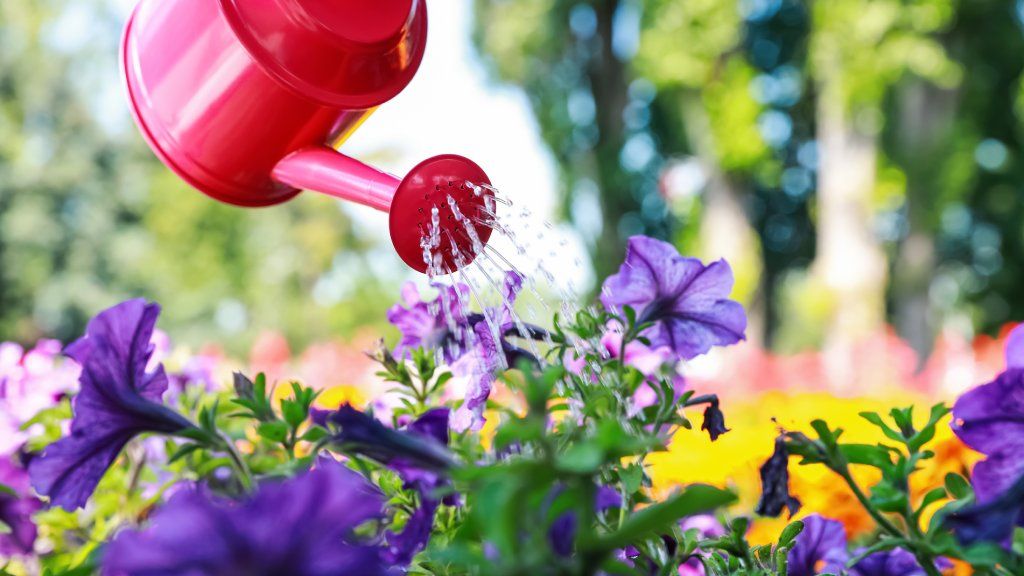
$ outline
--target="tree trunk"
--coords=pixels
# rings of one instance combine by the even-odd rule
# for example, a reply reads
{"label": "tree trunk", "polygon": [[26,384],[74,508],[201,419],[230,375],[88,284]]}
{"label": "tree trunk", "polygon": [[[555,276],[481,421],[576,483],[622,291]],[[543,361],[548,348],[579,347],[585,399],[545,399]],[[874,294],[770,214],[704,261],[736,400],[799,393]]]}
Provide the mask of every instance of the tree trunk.
{"label": "tree trunk", "polygon": [[899,333],[918,354],[920,369],[932,351],[936,329],[936,319],[928,296],[936,266],[935,230],[937,213],[934,203],[943,183],[938,180],[943,176],[936,168],[936,163],[949,156],[950,141],[948,137],[953,128],[959,96],[956,91],[941,89],[918,79],[903,86],[898,95],[899,116],[900,120],[896,156],[901,162],[907,177],[906,195],[908,235],[901,243],[893,270],[892,296],[896,326]]}
{"label": "tree trunk", "polygon": [[832,304],[826,326],[825,347],[826,369],[834,387],[841,389],[848,388],[854,375],[853,347],[858,342],[877,333],[884,326],[887,271],[886,258],[872,230],[872,213],[871,198],[876,182],[877,135],[864,133],[855,126],[836,87],[838,79],[834,77],[822,83],[818,101],[817,127],[820,156],[817,197],[817,254],[812,268],[815,278],[828,293]]}
{"label": "tree trunk", "polygon": [[623,111],[628,102],[628,77],[625,64],[615,55],[613,48],[613,31],[614,15],[620,4],[620,0],[599,0],[593,4],[597,19],[597,31],[598,53],[591,58],[587,71],[596,108],[596,122],[599,132],[599,137],[594,149],[595,174],[600,191],[603,230],[596,242],[593,262],[597,278],[603,278],[617,269],[622,260],[626,242],[625,235],[620,233],[620,220],[626,214],[638,210],[639,204],[632,195],[631,179],[621,166],[620,153],[625,143],[626,131],[623,115]]}
{"label": "tree trunk", "polygon": [[763,280],[763,258],[758,234],[750,222],[743,200],[747,192],[742,185],[723,171],[719,163],[708,116],[699,94],[686,94],[684,98],[683,113],[687,137],[708,180],[704,190],[700,224],[700,256],[706,260],[725,259],[732,267],[740,292],[733,295],[746,307],[748,320],[747,339],[758,346],[765,343],[766,315],[765,299],[760,285]]}

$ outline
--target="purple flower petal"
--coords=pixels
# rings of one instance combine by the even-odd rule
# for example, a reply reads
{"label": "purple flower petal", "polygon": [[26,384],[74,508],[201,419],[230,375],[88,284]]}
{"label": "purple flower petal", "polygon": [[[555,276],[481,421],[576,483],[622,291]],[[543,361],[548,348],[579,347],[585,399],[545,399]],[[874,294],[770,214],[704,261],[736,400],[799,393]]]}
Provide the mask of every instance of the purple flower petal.
{"label": "purple flower petal", "polygon": [[[927,572],[920,566],[911,552],[901,548],[874,553],[859,561],[850,571],[850,576],[926,576]],[[935,563],[937,567],[947,565],[949,561],[941,560]],[[858,555],[863,550],[857,550]]]}
{"label": "purple flower petal", "polygon": [[450,363],[457,359],[465,350],[464,335],[470,328],[463,304],[466,300],[468,288],[462,285],[449,286],[435,285],[439,295],[432,301],[428,302],[421,299],[415,285],[408,283],[403,289],[403,300],[405,305],[396,304],[387,313],[388,321],[400,330],[402,335],[393,354],[399,358],[408,357],[412,350],[421,347],[441,350],[446,361]]}
{"label": "purple flower petal", "polygon": [[389,532],[386,538],[388,548],[384,556],[390,563],[402,566],[409,565],[414,557],[425,548],[430,538],[438,505],[436,501],[426,499],[409,517],[401,533]]}
{"label": "purple flower petal", "polygon": [[345,404],[335,411],[326,416],[326,421],[334,431],[333,441],[383,464],[394,468],[401,473],[405,469],[438,472],[448,469],[453,461],[445,446],[438,441],[432,434],[425,434],[420,431],[436,431],[437,423],[435,419],[442,418],[437,412],[427,413],[428,420],[417,424],[419,430],[412,432],[394,430],[385,426],[373,417],[354,408],[350,404]]}
{"label": "purple flower petal", "polygon": [[971,480],[978,503],[986,503],[994,500],[1007,491],[1020,479],[1024,476],[1024,455],[1015,452],[1007,453],[1000,452],[992,455],[977,463],[972,472]]}
{"label": "purple flower petal", "polygon": [[41,508],[41,503],[30,494],[29,483],[27,472],[7,458],[2,458],[0,462],[0,484],[14,491],[16,495],[0,493],[0,520],[10,531],[5,534],[0,534],[0,557],[31,554],[37,534],[37,529],[32,520],[32,515]]}
{"label": "purple flower petal", "polygon": [[655,326],[646,333],[653,347],[668,346],[683,358],[692,358],[706,352],[713,346],[729,345],[745,339],[746,317],[741,305],[728,299],[733,283],[731,268],[722,260],[705,265],[696,259],[683,257],[668,243],[642,236],[634,236],[629,240],[625,261],[619,272],[605,280],[602,300],[607,308],[633,306],[642,322],[654,322]]}
{"label": "purple flower petal", "polygon": [[151,341],[159,307],[141,300],[129,300],[102,312],[90,321],[85,335],[67,348],[66,353],[81,365],[80,390],[72,401],[74,413],[70,435],[49,446],[29,464],[31,483],[38,493],[50,497],[51,504],[71,509],[83,506],[105,472],[128,441],[136,435],[145,432],[174,433],[192,426],[185,418],[158,403],[169,382],[161,365],[151,372],[146,370],[153,348]]}
{"label": "purple flower petal", "polygon": [[1007,339],[1005,347],[1005,354],[1007,369],[1016,368],[1024,368],[1024,325],[1017,325],[1010,333]]}
{"label": "purple flower petal", "polygon": [[975,388],[962,395],[956,402],[952,410],[953,418],[951,425],[959,438],[971,447],[987,455],[991,455],[1001,451],[1011,451],[1020,453],[1024,448],[1024,369],[1013,368],[999,375],[994,381]]}
{"label": "purple flower petal", "polygon": [[812,576],[816,574],[841,574],[846,562],[849,558],[845,528],[841,522],[816,515],[812,515],[803,519],[804,528],[797,538],[795,544],[788,554],[789,575],[794,576]]}
{"label": "purple flower petal", "polygon": [[175,574],[193,576],[231,576],[239,574],[254,576],[332,576],[338,574],[384,575],[386,571],[379,548],[359,541],[354,535],[355,528],[371,519],[382,517],[383,505],[382,496],[360,476],[335,462],[322,460],[316,469],[285,482],[265,484],[250,499],[240,503],[225,501],[200,490],[179,492],[153,516],[148,528],[121,532],[106,549],[103,574],[110,576],[125,576],[141,574]]}
{"label": "purple flower petal", "polygon": [[492,388],[494,377],[491,373],[484,372],[471,377],[464,402],[457,408],[452,416],[451,427],[458,432],[463,432],[467,430],[479,431],[485,423],[484,412],[486,408],[486,403]]}

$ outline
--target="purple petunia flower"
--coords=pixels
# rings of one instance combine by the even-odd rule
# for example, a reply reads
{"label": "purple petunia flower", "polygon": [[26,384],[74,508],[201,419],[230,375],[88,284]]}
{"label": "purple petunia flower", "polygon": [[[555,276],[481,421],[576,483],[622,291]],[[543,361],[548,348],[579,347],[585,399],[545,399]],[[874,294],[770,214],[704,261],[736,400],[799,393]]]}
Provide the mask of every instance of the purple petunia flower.
{"label": "purple petunia flower", "polygon": [[199,488],[178,493],[157,511],[146,529],[120,532],[107,548],[103,566],[103,576],[171,575],[194,576],[277,576],[284,574],[295,576],[333,576],[341,574],[384,575],[387,571],[381,549],[355,537],[354,530],[366,521],[383,518],[383,496],[358,474],[331,460],[321,459],[315,469],[287,481],[262,484],[254,495],[242,502],[224,501]]}
{"label": "purple petunia flower", "polygon": [[[927,572],[919,564],[912,553],[902,548],[872,553],[855,564],[850,571],[850,576],[926,576]],[[935,563],[937,569],[942,570],[952,565],[945,559],[940,559]],[[859,555],[864,549],[860,549],[854,552]]]}
{"label": "purple petunia flower", "polygon": [[314,412],[314,420],[333,429],[335,442],[386,465],[399,474],[408,489],[414,490],[419,494],[420,506],[410,515],[402,532],[390,532],[386,534],[387,547],[384,553],[390,564],[407,565],[416,554],[424,549],[429,539],[436,511],[441,502],[450,505],[458,503],[455,495],[438,496],[437,492],[448,485],[446,471],[453,463],[447,448],[449,433],[449,409],[441,408],[429,410],[402,430],[390,429],[372,417],[347,405],[332,413]]}
{"label": "purple petunia flower", "polygon": [[482,314],[475,315],[470,321],[473,328],[466,353],[451,366],[453,374],[467,382],[464,402],[452,415],[452,427],[458,431],[481,429],[485,421],[483,413],[495,379],[498,373],[510,367],[515,367],[523,360],[535,365],[540,362],[533,355],[509,342],[509,336],[542,339],[547,334],[543,329],[516,321],[513,307],[523,284],[523,279],[516,272],[506,272],[503,288],[503,301],[501,305],[484,309]]}
{"label": "purple petunia flower", "polygon": [[743,339],[747,321],[742,305],[727,298],[733,286],[732,270],[725,261],[719,260],[706,266],[698,259],[682,257],[671,244],[644,236],[634,236],[629,239],[625,260],[618,273],[608,278],[604,283],[602,301],[609,309],[629,305],[637,311],[639,323],[654,322],[654,326],[645,333],[654,347],[668,346],[685,360],[705,353],[713,346],[731,345]]}
{"label": "purple petunia flower", "polygon": [[1024,325],[1013,330],[1007,342],[1006,351],[1007,369],[993,381],[975,388],[960,396],[952,409],[953,419],[951,425],[955,433],[965,444],[986,455],[986,459],[975,465],[972,476],[977,505],[957,512],[947,520],[965,543],[980,540],[1007,542],[1015,526],[1024,526]]}
{"label": "purple petunia flower", "polygon": [[459,284],[448,286],[439,284],[434,286],[438,291],[438,297],[428,302],[422,299],[414,283],[409,282],[404,285],[402,291],[402,303],[394,305],[387,313],[388,321],[400,330],[402,335],[393,354],[399,358],[408,357],[412,350],[421,347],[440,350],[445,361],[449,363],[453,362],[465,353],[467,346],[467,334],[472,330],[470,315],[466,312],[464,304],[467,300],[469,291],[465,285]]}
{"label": "purple petunia flower", "polygon": [[0,484],[14,493],[0,492],[0,523],[7,527],[7,533],[0,533],[0,557],[6,557],[31,554],[38,531],[30,516],[41,508],[41,503],[30,494],[29,480],[26,471],[8,458],[0,458]]}
{"label": "purple petunia flower", "polygon": [[[577,530],[577,514],[571,511],[562,514],[553,521],[548,531],[548,540],[554,553],[566,558],[572,554]],[[609,509],[622,507],[622,496],[617,490],[609,486],[598,486],[594,496],[594,511],[603,512]],[[559,486],[554,489],[546,499],[544,506],[549,509],[554,503],[556,498],[564,491],[564,487]]]}
{"label": "purple petunia flower", "polygon": [[442,360],[450,366],[454,375],[465,384],[466,393],[464,402],[452,417],[452,425],[456,430],[479,429],[484,424],[483,411],[497,373],[507,368],[516,366],[522,358],[537,364],[535,356],[509,342],[510,335],[525,338],[541,339],[547,335],[543,329],[516,321],[513,307],[523,284],[523,278],[511,271],[506,273],[502,290],[502,302],[499,306],[488,307],[478,313],[467,313],[465,304],[469,296],[469,288],[462,284],[436,285],[440,295],[430,303],[422,300],[415,286],[410,283],[403,288],[402,297],[403,302],[392,307],[388,313],[388,320],[403,333],[394,353],[399,358],[408,357],[411,351],[417,347],[438,350]]}
{"label": "purple petunia flower", "polygon": [[404,431],[391,429],[370,415],[356,409],[346,403],[333,412],[313,411],[313,421],[332,430],[334,442],[352,451],[366,456],[395,470],[408,482],[413,483],[421,480],[428,475],[432,477],[447,470],[453,463],[452,458],[446,447],[448,431],[441,432],[438,428],[442,422],[446,427],[448,410],[442,408],[429,411]]}
{"label": "purple petunia flower", "polygon": [[89,322],[86,335],[69,346],[64,352],[81,365],[80,391],[73,400],[74,415],[70,435],[49,446],[29,464],[32,485],[38,493],[50,497],[50,503],[69,510],[84,506],[103,475],[129,440],[141,433],[150,432],[172,434],[193,427],[187,419],[159,403],[168,383],[163,367],[159,366],[151,372],[145,371],[153,348],[150,341],[159,311],[158,305],[139,299],[121,303],[99,314]]}
{"label": "purple petunia flower", "polygon": [[813,576],[819,574],[842,574],[848,558],[846,530],[841,522],[814,514],[803,519],[804,529],[797,537],[794,545],[788,554],[788,575],[793,576]]}

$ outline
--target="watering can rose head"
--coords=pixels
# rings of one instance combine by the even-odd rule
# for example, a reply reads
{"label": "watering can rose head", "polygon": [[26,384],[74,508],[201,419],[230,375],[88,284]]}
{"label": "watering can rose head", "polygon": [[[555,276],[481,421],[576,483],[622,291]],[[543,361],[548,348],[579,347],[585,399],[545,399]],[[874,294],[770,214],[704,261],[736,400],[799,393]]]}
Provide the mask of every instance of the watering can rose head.
{"label": "watering can rose head", "polygon": [[422,162],[402,180],[335,151],[374,110],[402,91],[418,70],[426,44],[427,22],[425,0],[332,0],[280,0],[262,3],[200,0],[142,0],[128,23],[122,46],[123,69],[133,114],[148,143],[165,164],[195,188],[220,201],[241,206],[265,206],[287,201],[303,190],[313,190],[390,213],[391,235],[397,252],[413,268],[425,273],[434,261],[423,257],[420,239],[429,234],[432,209],[441,209],[437,227],[449,233],[441,238],[450,244],[435,251],[441,271],[461,268],[475,257],[473,234],[486,244],[491,229],[479,225],[472,232],[455,219],[447,198],[468,218],[477,218],[490,192],[476,193],[466,184],[489,185],[488,177],[473,161],[446,154]]}

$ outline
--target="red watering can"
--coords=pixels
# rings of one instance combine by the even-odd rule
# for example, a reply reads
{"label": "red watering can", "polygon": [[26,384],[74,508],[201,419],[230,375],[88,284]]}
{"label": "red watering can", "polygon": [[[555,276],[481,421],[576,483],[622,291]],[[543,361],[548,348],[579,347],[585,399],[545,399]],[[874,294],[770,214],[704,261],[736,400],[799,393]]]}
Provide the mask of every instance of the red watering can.
{"label": "red watering can", "polygon": [[[142,0],[127,23],[122,45],[122,63],[133,114],[147,142],[164,163],[195,188],[220,201],[241,206],[266,206],[290,200],[302,190],[313,190],[388,212],[390,232],[396,251],[409,266],[423,273],[427,268],[421,239],[441,234],[450,241],[433,250],[451,272],[474,259],[481,243],[486,243],[492,229],[475,221],[484,219],[491,194],[488,177],[478,165],[462,156],[444,155],[426,159],[401,180],[335,150],[380,105],[397,95],[410,81],[422,60],[427,34],[426,0]],[[470,231],[463,216],[474,222]]]}

